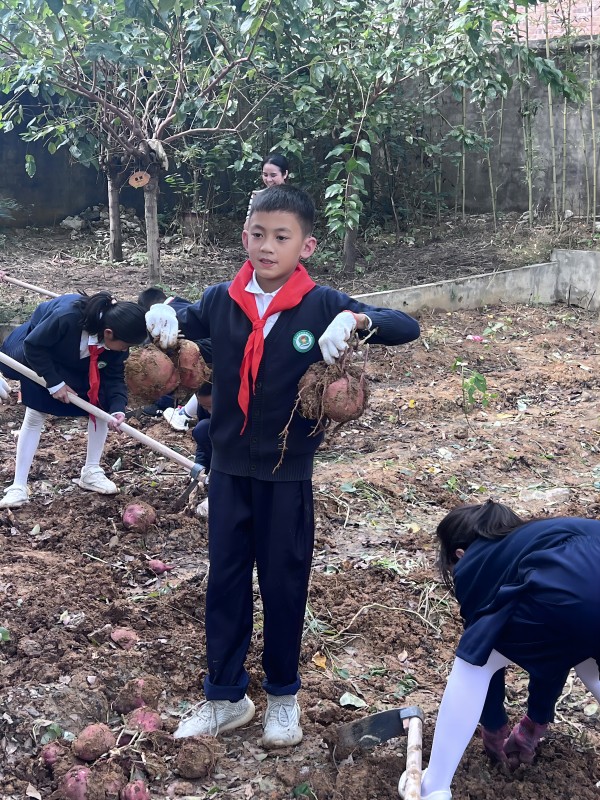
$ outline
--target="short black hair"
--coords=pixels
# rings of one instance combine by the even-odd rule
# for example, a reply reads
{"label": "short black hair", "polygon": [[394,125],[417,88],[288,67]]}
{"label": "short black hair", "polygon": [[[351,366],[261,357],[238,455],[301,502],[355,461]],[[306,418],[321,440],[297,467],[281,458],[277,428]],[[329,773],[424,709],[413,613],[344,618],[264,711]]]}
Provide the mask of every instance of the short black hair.
{"label": "short black hair", "polygon": [[167,296],[161,288],[157,287],[151,287],[144,290],[138,295],[137,302],[147,312],[153,304],[162,303],[167,299]]}
{"label": "short black hair", "polygon": [[277,153],[272,153],[265,157],[262,162],[262,168],[269,164],[272,164],[280,169],[283,176],[285,173],[289,173],[289,163],[286,157],[281,154]]}
{"label": "short black hair", "polygon": [[212,382],[205,382],[196,389],[195,394],[200,397],[207,397],[212,395]]}
{"label": "short black hair", "polygon": [[258,212],[274,212],[281,211],[291,213],[295,215],[303,230],[305,236],[311,235],[315,220],[315,206],[311,197],[304,190],[288,185],[283,184],[270,187],[254,195],[250,209],[249,222],[254,214]]}

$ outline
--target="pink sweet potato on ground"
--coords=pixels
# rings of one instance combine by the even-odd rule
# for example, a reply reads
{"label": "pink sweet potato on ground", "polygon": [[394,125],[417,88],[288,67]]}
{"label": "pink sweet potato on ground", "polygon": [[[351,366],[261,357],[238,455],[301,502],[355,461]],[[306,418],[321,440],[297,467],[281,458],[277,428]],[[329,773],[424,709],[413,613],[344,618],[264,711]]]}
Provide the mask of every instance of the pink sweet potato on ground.
{"label": "pink sweet potato on ground", "polygon": [[62,800],[104,800],[105,796],[105,790],[103,785],[99,781],[95,780],[90,767],[84,766],[77,766],[70,769],[59,781],[58,796]]}
{"label": "pink sweet potato on ground", "polygon": [[127,784],[121,791],[120,796],[121,800],[150,800],[150,793],[147,786],[143,780],[137,780]]}
{"label": "pink sweet potato on ground", "polygon": [[126,529],[141,533],[146,533],[151,526],[156,522],[156,512],[154,508],[148,504],[143,502],[136,502],[128,505],[124,510],[122,516],[122,520],[123,524]]}
{"label": "pink sweet potato on ground", "polygon": [[116,739],[109,727],[101,723],[95,723],[84,728],[72,744],[72,749],[75,755],[82,760],[88,762],[93,762],[106,753],[116,745]]}
{"label": "pink sweet potato on ground", "polygon": [[128,731],[139,731],[147,733],[162,729],[163,725],[162,719],[158,711],[147,706],[143,706],[132,711],[127,717],[125,726]]}

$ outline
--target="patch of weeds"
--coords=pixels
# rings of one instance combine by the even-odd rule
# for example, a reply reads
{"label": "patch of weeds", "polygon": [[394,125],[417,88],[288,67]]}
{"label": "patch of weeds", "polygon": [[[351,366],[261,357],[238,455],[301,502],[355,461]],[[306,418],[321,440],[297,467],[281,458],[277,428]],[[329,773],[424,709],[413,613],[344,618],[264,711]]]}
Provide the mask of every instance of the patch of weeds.
{"label": "patch of weeds", "polygon": [[310,633],[318,637],[328,637],[336,635],[337,631],[329,624],[325,621],[319,618],[313,611],[309,604],[307,604],[305,615],[304,628],[303,635]]}
{"label": "patch of weeds", "polygon": [[467,362],[457,358],[452,365],[452,371],[459,374],[461,379],[462,397],[462,407],[466,417],[478,402],[485,408],[489,405],[490,400],[497,398],[497,393],[489,393],[488,388],[487,381],[484,375],[469,367]]}
{"label": "patch of weeds", "polygon": [[408,674],[396,684],[395,692],[393,692],[393,696],[398,699],[402,699],[410,694],[418,688],[418,683],[414,676]]}
{"label": "patch of weeds", "polygon": [[137,265],[146,265],[148,262],[148,257],[146,252],[135,252],[131,254],[128,258],[128,260]]}
{"label": "patch of weeds", "polygon": [[306,781],[296,786],[293,790],[292,796],[295,798],[306,798],[309,800],[318,800],[317,796],[311,787]]}

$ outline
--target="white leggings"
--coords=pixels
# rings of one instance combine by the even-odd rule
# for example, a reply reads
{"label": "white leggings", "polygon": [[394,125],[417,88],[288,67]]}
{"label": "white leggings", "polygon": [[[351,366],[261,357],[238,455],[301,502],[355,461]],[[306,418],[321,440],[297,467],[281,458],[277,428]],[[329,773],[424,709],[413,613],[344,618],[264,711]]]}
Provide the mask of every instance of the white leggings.
{"label": "white leggings", "polygon": [[[45,420],[48,415],[26,407],[24,419],[18,436],[15,471],[13,486],[26,487],[31,466],[38,447]],[[85,466],[98,466],[102,454],[108,431],[107,423],[97,418],[95,424],[88,418],[88,429],[87,452]]]}
{"label": "white leggings", "polygon": [[[493,650],[486,664],[482,666],[475,666],[457,657],[452,668],[441,703],[437,719],[429,764],[422,785],[422,796],[437,791],[449,790],[454,774],[465,751],[476,729],[487,694],[490,681],[496,671],[512,663],[498,651]],[[591,658],[575,666],[576,675],[600,703],[600,680],[598,664]]]}

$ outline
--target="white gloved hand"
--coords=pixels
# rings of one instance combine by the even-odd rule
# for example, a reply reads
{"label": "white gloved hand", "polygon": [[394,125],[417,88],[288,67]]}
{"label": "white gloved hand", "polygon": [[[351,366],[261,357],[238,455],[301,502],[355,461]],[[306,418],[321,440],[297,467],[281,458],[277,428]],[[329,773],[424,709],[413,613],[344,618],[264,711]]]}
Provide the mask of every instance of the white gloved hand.
{"label": "white gloved hand", "polygon": [[6,381],[4,379],[0,373],[0,404],[7,403],[9,402],[10,388]]}
{"label": "white gloved hand", "polygon": [[352,334],[355,330],[357,325],[355,317],[353,313],[349,311],[345,311],[338,314],[329,325],[318,341],[325,362],[330,365],[335,363],[336,359],[344,353],[348,347],[348,341]]}
{"label": "white gloved hand", "polygon": [[173,308],[166,304],[154,304],[145,315],[147,329],[150,335],[157,343],[161,349],[165,350],[170,347],[174,347],[177,342],[178,334],[178,323],[176,314]]}

